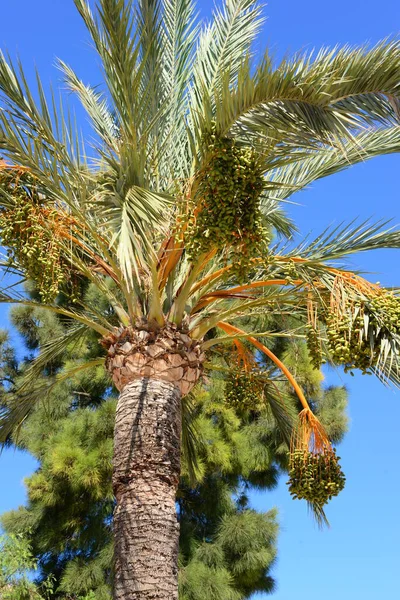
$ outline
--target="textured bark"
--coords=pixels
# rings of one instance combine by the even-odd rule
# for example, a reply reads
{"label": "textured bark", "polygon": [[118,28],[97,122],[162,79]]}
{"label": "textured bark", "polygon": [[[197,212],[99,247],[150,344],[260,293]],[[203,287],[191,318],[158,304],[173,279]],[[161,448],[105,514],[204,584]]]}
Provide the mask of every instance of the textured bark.
{"label": "textured bark", "polygon": [[108,350],[108,356],[106,362],[107,367],[112,376],[114,384],[118,390],[122,390],[126,384],[136,379],[140,380],[144,378],[155,379],[173,383],[179,388],[182,396],[187,395],[193,388],[203,373],[203,364],[206,357],[201,348],[201,341],[191,338],[186,331],[181,330],[173,323],[166,323],[162,326],[142,320],[137,323],[135,327],[120,328],[102,339],[101,343]]}
{"label": "textured bark", "polygon": [[144,378],[128,383],[121,392],[117,408],[114,442],[113,487],[117,503],[114,518],[115,558],[115,573],[114,600],[178,600],[178,558],[179,526],[177,522],[175,502],[180,473],[181,395],[179,388],[173,383]]}

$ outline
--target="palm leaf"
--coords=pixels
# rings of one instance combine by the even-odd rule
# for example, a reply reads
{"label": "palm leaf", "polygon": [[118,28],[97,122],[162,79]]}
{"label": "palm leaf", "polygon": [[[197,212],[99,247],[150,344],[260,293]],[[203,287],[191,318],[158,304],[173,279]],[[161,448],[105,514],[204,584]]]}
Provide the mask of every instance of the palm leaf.
{"label": "palm leaf", "polygon": [[[193,76],[191,84],[191,109],[193,121],[199,125],[199,117],[203,115],[205,102],[209,102],[215,90],[221,87],[224,76],[229,69],[229,80],[232,84],[236,79],[243,61],[243,57],[247,55],[263,21],[261,17],[261,5],[253,0],[227,0],[223,9],[216,9],[212,24],[206,27],[199,37],[193,68]],[[209,121],[214,117],[213,112],[207,115]]]}
{"label": "palm leaf", "polygon": [[93,126],[94,130],[99,137],[110,150],[112,152],[119,152],[118,135],[119,128],[115,118],[109,109],[106,101],[102,94],[98,92],[89,85],[85,85],[78,77],[71,67],[59,59],[58,64],[64,75],[68,89],[77,94],[80,101],[87,113]]}
{"label": "palm leaf", "polygon": [[48,105],[40,78],[37,77],[39,101],[38,106],[29,87],[23,69],[19,63],[17,67],[0,52],[0,98],[4,106],[0,113],[0,148],[4,156],[14,165],[21,165],[38,179],[46,196],[71,204],[76,200],[76,191],[83,183],[81,160],[84,151],[79,142],[79,138],[71,117],[67,112],[66,116],[61,104],[57,107],[54,97],[51,98],[52,111]]}
{"label": "palm leaf", "polygon": [[[185,178],[189,176],[187,156],[189,144],[186,125],[189,103],[187,91],[188,83],[192,76],[195,43],[200,27],[196,24],[195,5],[192,0],[163,0],[163,50],[162,54],[163,64],[164,102],[169,104],[167,115],[168,125],[165,136],[169,136],[168,147],[164,160],[166,165],[164,171],[173,177]],[[175,165],[173,175],[170,165]]]}
{"label": "palm leaf", "polygon": [[263,203],[282,200],[319,179],[333,174],[360,162],[367,160],[375,156],[393,153],[400,151],[400,126],[395,126],[376,130],[367,130],[355,135],[343,145],[344,151],[333,148],[321,148],[311,151],[299,157],[289,154],[285,157],[275,157],[267,158],[265,164],[267,180],[273,190],[267,189],[264,198]]}
{"label": "palm leaf", "polygon": [[236,127],[243,132],[268,135],[271,130],[281,131],[284,137],[287,133],[300,134],[305,138],[318,139],[330,145],[340,145],[340,140],[351,140],[354,128],[359,129],[364,126],[379,123],[390,124],[397,120],[397,115],[390,100],[392,96],[396,97],[400,92],[399,74],[400,44],[396,41],[383,41],[371,49],[365,47],[354,49],[347,47],[341,49],[321,50],[313,60],[312,54],[300,55],[291,60],[284,60],[275,68],[268,54],[254,76],[249,61],[243,63],[238,76],[239,85],[233,90],[227,84],[219,90],[216,98],[218,127],[224,133]]}
{"label": "palm leaf", "polygon": [[25,298],[21,294],[17,292],[12,295],[6,292],[7,288],[0,290],[0,303],[15,304],[37,308],[42,308],[71,320],[85,325],[88,329],[92,329],[102,336],[109,334],[109,330],[99,323],[98,320],[85,313],[69,309],[70,310],[54,305],[46,304]]}
{"label": "palm leaf", "polygon": [[329,261],[336,260],[358,252],[383,249],[395,249],[400,248],[400,231],[392,227],[387,229],[388,221],[382,221],[375,223],[367,221],[358,224],[353,220],[350,224],[346,225],[340,224],[334,227],[328,228],[312,241],[304,241],[286,253],[286,258],[295,257],[301,257],[309,266],[313,261],[323,263]]}

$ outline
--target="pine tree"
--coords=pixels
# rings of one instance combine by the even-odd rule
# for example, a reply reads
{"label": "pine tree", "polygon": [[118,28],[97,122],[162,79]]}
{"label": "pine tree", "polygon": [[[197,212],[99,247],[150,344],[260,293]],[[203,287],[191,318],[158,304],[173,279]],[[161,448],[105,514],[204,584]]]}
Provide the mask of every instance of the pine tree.
{"label": "pine tree", "polygon": [[12,535],[6,536],[0,536],[0,597],[4,600],[44,600],[38,588],[27,576],[27,570],[36,568],[36,562],[32,555],[29,545],[24,537]]}
{"label": "pine tree", "polygon": [[[182,476],[177,499],[181,527],[179,593],[181,600],[195,600],[206,597],[212,600],[247,598],[256,591],[272,591],[274,584],[270,571],[275,557],[278,526],[275,510],[259,513],[251,509],[248,502],[248,492],[253,488],[268,490],[276,484],[279,474],[287,468],[287,446],[268,404],[259,403],[252,407],[233,404],[226,388],[227,363],[223,356],[218,359],[218,370],[213,371],[206,391],[198,390],[183,413],[189,417],[183,436]],[[39,403],[14,440],[18,447],[28,450],[40,462],[40,467],[26,482],[29,499],[27,506],[3,515],[2,522],[8,534],[21,536],[31,548],[40,569],[39,582],[54,581],[51,592],[59,597],[77,598],[92,594],[94,600],[107,600],[110,596],[113,551],[111,529],[114,500],[111,482],[113,433],[116,400],[103,369],[99,364],[90,370],[79,371],[72,377],[59,383],[45,401]],[[12,322],[21,335],[30,354],[18,365],[5,333],[1,337],[1,370],[4,398],[29,364],[36,352],[64,327],[60,318],[38,308],[18,307],[12,311]],[[321,373],[312,368],[305,344],[289,341],[274,349],[296,365],[298,378],[313,399],[314,409],[335,441],[339,441],[346,428],[346,394],[343,388],[323,389]],[[51,365],[40,377],[48,381],[65,369],[69,371],[84,359],[95,359],[101,349],[97,343],[72,344],[65,362]],[[290,418],[297,413],[297,400],[284,381],[270,379],[284,399]],[[89,286],[85,296],[85,303],[94,303],[99,309],[110,310],[104,299]]]}

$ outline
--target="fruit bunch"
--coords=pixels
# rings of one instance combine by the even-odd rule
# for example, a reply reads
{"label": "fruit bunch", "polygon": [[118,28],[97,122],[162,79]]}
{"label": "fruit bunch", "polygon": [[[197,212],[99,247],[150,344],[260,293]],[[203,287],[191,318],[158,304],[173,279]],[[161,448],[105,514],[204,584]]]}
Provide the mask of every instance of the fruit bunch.
{"label": "fruit bunch", "polygon": [[321,344],[319,339],[317,330],[313,327],[309,326],[307,330],[306,338],[307,346],[313,368],[319,370],[322,364],[325,362],[322,355],[322,351]]}
{"label": "fruit bunch", "polygon": [[369,312],[376,315],[375,319],[378,320],[381,328],[385,328],[396,334],[400,335],[400,297],[397,297],[389,293],[384,292],[372,299],[368,306]]}
{"label": "fruit bunch", "polygon": [[[394,334],[400,335],[400,298],[386,292],[382,292],[367,303],[359,304],[353,307],[353,311],[343,315],[336,314],[328,310],[325,315],[328,344],[328,349],[334,362],[345,365],[345,372],[356,367],[365,373],[378,362],[379,354],[379,348],[384,339],[391,339]],[[371,348],[371,339],[374,343]]]}
{"label": "fruit bunch", "polygon": [[255,153],[249,148],[238,147],[232,138],[218,136],[213,130],[204,136],[206,155],[205,165],[199,176],[199,183],[196,197],[199,201],[195,201],[191,216],[187,225],[186,234],[188,256],[193,259],[213,248],[227,251],[227,258],[231,263],[236,275],[242,280],[246,275],[251,258],[259,256],[263,248],[269,241],[267,232],[262,225],[262,215],[259,207],[261,194],[264,185],[262,173],[257,162]]}
{"label": "fruit bunch", "polygon": [[237,410],[259,410],[262,400],[263,389],[261,380],[259,376],[256,372],[252,371],[247,372],[238,368],[230,371],[225,384],[225,400],[228,405]]}
{"label": "fruit bunch", "polygon": [[282,265],[282,274],[288,282],[289,283],[294,285],[296,280],[297,278],[298,280],[298,275],[295,262],[294,263],[291,259],[289,261]]}
{"label": "fruit bunch", "polygon": [[346,372],[354,368],[359,368],[364,374],[371,367],[374,357],[370,344],[363,334],[364,324],[361,307],[356,307],[359,311],[357,316],[354,320],[351,314],[338,315],[329,310],[326,314],[326,322],[328,346],[328,350],[334,363],[344,365]]}
{"label": "fruit bunch", "polygon": [[52,301],[57,294],[61,285],[68,280],[70,272],[68,262],[62,259],[56,237],[56,229],[60,218],[56,210],[45,207],[28,196],[16,197],[13,208],[1,211],[0,218],[1,244],[7,247],[8,261],[10,265],[16,265],[21,266],[28,278],[34,281],[44,302]]}
{"label": "fruit bunch", "polygon": [[289,480],[287,484],[289,487],[289,491],[293,498],[306,500],[313,505],[322,508],[333,497],[338,495],[343,489],[345,485],[345,477],[340,467],[339,460],[334,449],[330,449],[324,452],[316,453],[303,449],[296,449],[290,453],[289,468]]}

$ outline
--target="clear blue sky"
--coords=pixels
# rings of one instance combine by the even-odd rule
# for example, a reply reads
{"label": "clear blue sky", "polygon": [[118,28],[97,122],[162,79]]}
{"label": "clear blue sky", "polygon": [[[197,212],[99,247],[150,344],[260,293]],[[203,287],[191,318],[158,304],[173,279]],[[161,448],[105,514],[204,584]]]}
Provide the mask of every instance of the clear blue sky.
{"label": "clear blue sky", "polygon": [[[284,481],[273,493],[253,495],[253,505],[265,511],[275,504],[280,508],[281,534],[279,540],[279,557],[274,572],[278,585],[274,600],[355,600],[395,600],[399,598],[400,526],[398,511],[400,492],[400,451],[399,447],[400,393],[388,390],[370,377],[351,377],[329,372],[328,383],[346,383],[350,392],[351,429],[339,451],[347,478],[346,490],[328,508],[331,530],[319,531],[307,513],[306,505],[289,499]],[[260,48],[270,45],[278,55],[323,45],[372,43],[391,34],[400,34],[400,5],[398,0],[383,0],[378,3],[371,0],[338,0],[334,3],[317,0],[271,0],[265,10],[267,19],[260,41]],[[35,63],[46,81],[59,82],[59,75],[53,64],[57,55],[73,65],[85,80],[98,83],[97,62],[71,0],[10,0],[1,4],[0,47],[7,47],[13,56],[18,52],[27,70],[32,74]],[[328,224],[358,217],[391,218],[400,223],[398,174],[400,170],[400,155],[377,159],[318,183],[295,199],[302,204],[289,209],[303,232],[320,231]],[[0,512],[17,506],[24,498],[22,480],[35,466],[27,455],[6,452],[0,458],[0,480],[7,483],[0,493]],[[358,257],[353,264],[375,273],[370,277],[388,285],[400,284],[400,251],[375,253]],[[202,15],[208,15],[213,2],[205,0],[198,2]]]}

